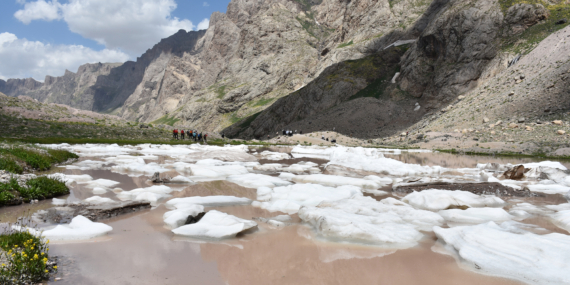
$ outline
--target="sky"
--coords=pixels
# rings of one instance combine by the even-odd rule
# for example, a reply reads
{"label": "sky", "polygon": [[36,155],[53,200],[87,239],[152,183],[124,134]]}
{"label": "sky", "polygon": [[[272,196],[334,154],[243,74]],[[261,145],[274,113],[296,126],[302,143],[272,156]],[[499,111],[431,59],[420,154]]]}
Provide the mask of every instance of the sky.
{"label": "sky", "polygon": [[0,12],[0,79],[31,77],[42,82],[46,75],[62,76],[66,69],[76,73],[79,66],[86,63],[107,62],[122,62],[135,59],[158,42],[182,29],[189,31],[207,29],[210,15],[216,11],[225,13],[229,0],[52,0],[2,0]]}

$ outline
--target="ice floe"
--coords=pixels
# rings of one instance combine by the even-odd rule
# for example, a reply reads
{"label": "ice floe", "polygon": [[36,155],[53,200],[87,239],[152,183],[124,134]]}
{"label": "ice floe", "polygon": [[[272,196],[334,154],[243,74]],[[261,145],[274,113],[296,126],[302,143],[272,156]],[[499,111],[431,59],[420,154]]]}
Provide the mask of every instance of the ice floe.
{"label": "ice floe", "polygon": [[570,192],[570,187],[561,185],[553,184],[531,184],[533,185],[529,185],[525,186],[531,191],[534,192],[538,192],[548,194],[563,194],[568,193],[569,190]]}
{"label": "ice floe", "polygon": [[291,156],[290,155],[286,153],[276,152],[266,151],[264,151],[256,155],[261,159],[270,160],[286,160],[291,158]]}
{"label": "ice floe", "polygon": [[272,188],[262,187],[258,188],[258,200],[263,202],[254,202],[253,205],[272,212],[278,211],[289,214],[297,213],[302,206],[315,206],[324,201],[335,201],[349,198],[355,195],[362,195],[360,188],[353,186],[349,186],[329,187],[317,184],[294,184],[294,185]]}
{"label": "ice floe", "polygon": [[426,190],[419,192],[414,192],[407,195],[401,200],[417,208],[426,210],[437,211],[447,209],[451,206],[485,207],[501,207],[505,205],[505,202],[501,199],[492,195],[477,195],[470,192],[457,190],[453,191],[432,189],[430,190]]}
{"label": "ice floe", "polygon": [[184,162],[177,162],[173,164],[174,169],[181,173],[185,173],[191,175],[187,177],[194,181],[205,181],[222,180],[231,175],[245,174],[249,173],[248,169],[242,165],[217,165],[211,164],[201,163],[192,164]]}
{"label": "ice floe", "polygon": [[434,251],[450,254],[456,258],[462,265],[482,273],[516,279],[525,282],[535,284],[570,284],[570,236],[556,233],[541,235],[534,234],[519,227],[513,227],[513,222],[505,222],[499,225],[493,222],[489,222],[481,225],[448,228],[434,227],[434,232],[442,243],[443,250],[434,246]]}
{"label": "ice floe", "polygon": [[71,222],[67,225],[58,225],[54,228],[43,232],[41,235],[50,240],[85,240],[105,235],[109,232],[112,231],[112,227],[102,223],[93,222],[87,218],[80,215],[73,218]]}
{"label": "ice floe", "polygon": [[196,238],[209,239],[221,239],[234,237],[239,233],[246,231],[257,226],[257,223],[253,221],[243,219],[214,210],[211,210],[206,213],[199,222],[192,224],[182,226],[172,230],[172,232],[178,235]]}
{"label": "ice floe", "polygon": [[323,202],[315,207],[302,207],[299,211],[299,217],[312,226],[319,236],[335,241],[346,241],[358,243],[375,244],[391,247],[404,248],[413,246],[424,236],[418,230],[430,230],[433,226],[442,224],[444,219],[436,213],[423,210],[418,210],[406,204],[389,197],[381,201],[377,201],[369,197],[355,196],[350,199],[346,199],[330,202]]}
{"label": "ice floe", "polygon": [[469,208],[465,210],[458,209],[442,210],[438,212],[448,223],[469,224],[478,224],[487,222],[492,221],[498,222],[507,221],[513,219],[514,217],[501,208]]}
{"label": "ice floe", "polygon": [[249,205],[252,201],[247,198],[231,196],[204,196],[206,197],[198,196],[193,196],[195,197],[175,198],[170,200],[165,203],[165,206],[170,209],[180,209],[189,207],[189,205],[199,205],[211,207],[216,206],[244,205]]}
{"label": "ice floe", "polygon": [[117,194],[117,198],[123,201],[127,200],[140,201],[145,201],[149,202],[154,203],[161,199],[165,198],[170,197],[169,193],[173,192],[172,188],[165,185],[154,185],[149,187],[143,188],[139,188],[128,191],[123,191]]}
{"label": "ice floe", "polygon": [[566,231],[570,232],[570,210],[563,210],[565,211],[560,211],[552,215],[551,216],[552,219],[554,224],[561,228],[566,230]]}
{"label": "ice floe", "polygon": [[297,183],[310,183],[333,187],[345,185],[351,185],[366,189],[377,189],[383,186],[383,184],[379,183],[374,180],[370,179],[366,179],[347,177],[343,176],[329,175],[320,174],[306,175],[297,175],[285,173],[280,175],[280,179],[281,178],[293,181]]}
{"label": "ice floe", "polygon": [[84,205],[85,204],[96,205],[110,204],[113,204],[118,203],[118,202],[106,197],[94,196],[93,196],[83,200]]}
{"label": "ice floe", "polygon": [[204,211],[204,206],[192,204],[188,204],[185,208],[178,209],[166,212],[163,216],[163,220],[167,227],[173,229],[183,226],[189,216],[195,216],[200,213]]}
{"label": "ice floe", "polygon": [[234,175],[228,176],[226,179],[227,181],[232,182],[244,187],[254,188],[265,187],[270,187],[270,188],[278,186],[282,186],[291,185],[292,183],[276,177],[261,174],[247,173],[249,174]]}

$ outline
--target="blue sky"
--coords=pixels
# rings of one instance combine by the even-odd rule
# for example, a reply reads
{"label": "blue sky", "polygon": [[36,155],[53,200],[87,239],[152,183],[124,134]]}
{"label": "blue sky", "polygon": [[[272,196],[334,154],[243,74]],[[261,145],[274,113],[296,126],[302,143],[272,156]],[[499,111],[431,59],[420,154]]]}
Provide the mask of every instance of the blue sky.
{"label": "blue sky", "polygon": [[193,30],[207,28],[211,13],[218,11],[225,13],[229,0],[212,0],[204,1],[182,0],[8,0],[3,0],[0,12],[0,79],[32,77],[43,82],[45,75],[61,76],[66,69],[75,72],[80,64],[91,62],[118,62],[135,59],[159,40],[172,34],[179,29]]}

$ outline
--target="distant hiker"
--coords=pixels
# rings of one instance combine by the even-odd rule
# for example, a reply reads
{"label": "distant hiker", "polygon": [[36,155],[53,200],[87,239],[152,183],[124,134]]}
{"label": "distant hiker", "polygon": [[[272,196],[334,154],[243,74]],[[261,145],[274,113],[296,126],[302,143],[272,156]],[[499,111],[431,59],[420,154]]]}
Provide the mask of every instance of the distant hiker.
{"label": "distant hiker", "polygon": [[284,130],[282,130],[283,135],[286,135],[286,131]]}
{"label": "distant hiker", "polygon": [[193,133],[193,135],[194,141],[198,140],[195,138],[197,138],[197,134],[195,130]]}
{"label": "distant hiker", "polygon": [[335,131],[335,127],[333,127],[333,131]]}
{"label": "distant hiker", "polygon": [[223,140],[225,137],[224,133],[223,132],[221,136]]}
{"label": "distant hiker", "polygon": [[270,140],[270,135],[267,135],[267,139]]}
{"label": "distant hiker", "polygon": [[326,138],[326,141],[329,141],[329,138]]}
{"label": "distant hiker", "polygon": [[300,132],[301,136],[303,133],[301,129]]}
{"label": "distant hiker", "polygon": [[204,142],[208,143],[207,142],[207,138],[208,134],[205,134],[204,137]]}
{"label": "distant hiker", "polygon": [[185,134],[184,130],[182,128],[181,133],[181,139],[184,140]]}
{"label": "distant hiker", "polygon": [[322,140],[325,140],[324,134],[322,137]]}
{"label": "distant hiker", "polygon": [[332,143],[336,143],[336,139],[332,139],[331,142]]}
{"label": "distant hiker", "polygon": [[173,129],[172,135],[173,133],[173,139],[176,139],[176,129]]}
{"label": "distant hiker", "polygon": [[295,130],[294,133],[297,133],[297,130]]}

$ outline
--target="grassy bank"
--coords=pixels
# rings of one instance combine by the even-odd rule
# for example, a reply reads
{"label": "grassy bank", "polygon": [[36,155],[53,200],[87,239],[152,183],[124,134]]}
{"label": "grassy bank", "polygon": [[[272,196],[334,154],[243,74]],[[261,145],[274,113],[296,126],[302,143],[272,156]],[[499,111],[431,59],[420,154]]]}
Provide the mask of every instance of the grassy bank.
{"label": "grassy bank", "polygon": [[5,143],[0,145],[0,170],[5,170],[12,173],[22,174],[26,170],[43,171],[48,170],[55,164],[66,162],[70,159],[75,159],[79,157],[75,154],[65,150],[49,149],[40,148],[32,145],[27,145],[15,143]]}
{"label": "grassy bank", "polygon": [[7,182],[4,183],[0,182],[0,206],[13,205],[17,205],[23,203],[28,203],[33,200],[42,200],[65,195],[70,193],[69,189],[64,182],[56,178],[51,178],[44,176],[37,177],[27,180],[24,185],[19,185],[17,178],[12,178]]}
{"label": "grassy bank", "polygon": [[[48,247],[49,241],[36,236],[27,232],[20,232],[9,228],[0,235],[0,247],[2,250],[1,258],[2,262],[0,269],[0,284],[36,284],[48,279],[50,273],[57,271],[57,266],[50,265],[48,254],[50,249]],[[14,226],[27,227],[20,222]]]}
{"label": "grassy bank", "polygon": [[468,155],[491,156],[507,157],[524,158],[533,158],[550,159],[554,159],[558,161],[563,160],[570,161],[570,156],[550,156],[544,153],[540,153],[526,154],[514,152],[498,151],[481,152],[469,151],[465,151],[454,149],[435,149],[435,151],[446,153],[462,155]]}

